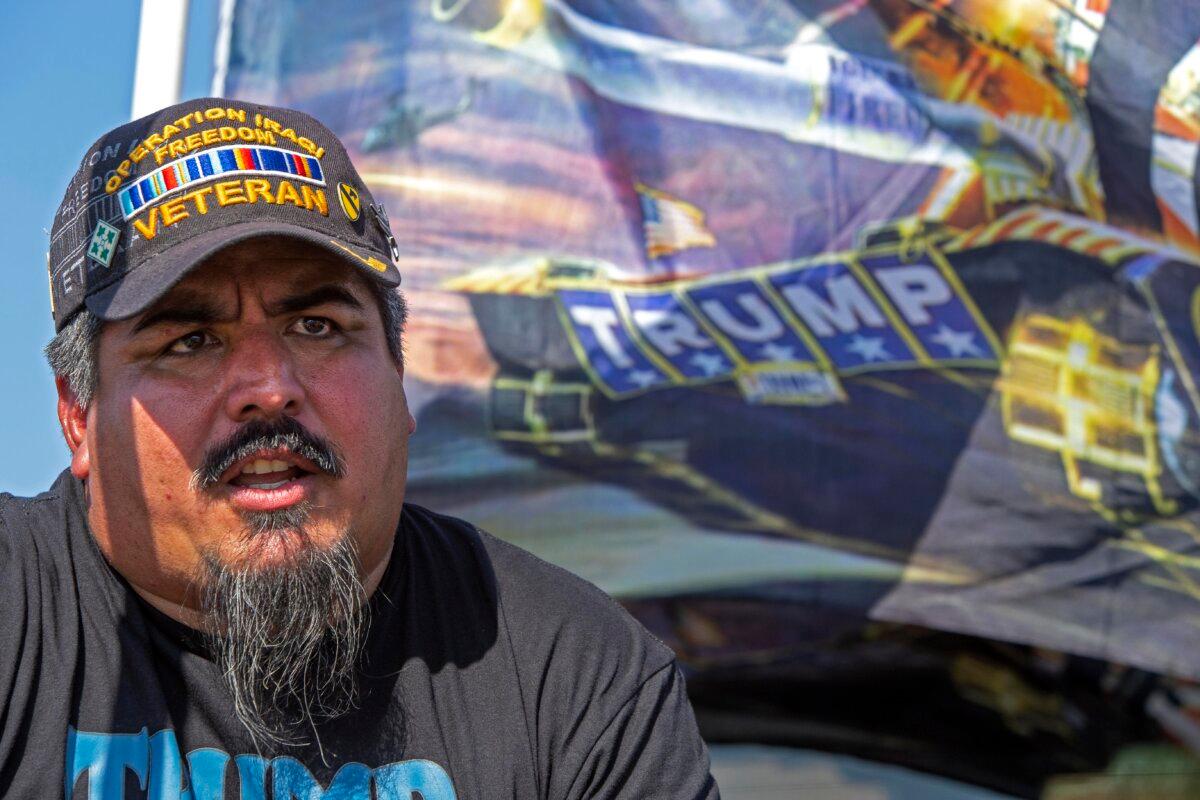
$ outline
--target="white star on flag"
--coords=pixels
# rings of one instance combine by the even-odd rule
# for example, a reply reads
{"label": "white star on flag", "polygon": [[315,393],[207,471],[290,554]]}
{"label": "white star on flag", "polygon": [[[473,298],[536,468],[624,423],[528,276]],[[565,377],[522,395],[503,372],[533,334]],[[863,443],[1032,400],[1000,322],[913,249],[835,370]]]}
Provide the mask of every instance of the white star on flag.
{"label": "white star on flag", "polygon": [[777,362],[788,362],[796,360],[795,351],[793,347],[781,344],[777,342],[770,342],[760,348],[760,355],[765,359]]}
{"label": "white star on flag", "polygon": [[864,362],[885,361],[892,358],[891,354],[885,349],[883,337],[865,337],[856,334],[850,344],[846,346],[846,350],[857,355],[862,358]]}
{"label": "white star on flag", "polygon": [[691,363],[703,372],[706,376],[711,377],[727,369],[727,365],[725,361],[721,356],[714,353],[696,353],[690,360]]}
{"label": "white star on flag", "polygon": [[645,370],[637,370],[629,374],[628,377],[631,382],[644,389],[659,382],[659,378],[657,374],[653,372]]}
{"label": "white star on flag", "polygon": [[968,331],[954,331],[942,323],[935,335],[930,337],[930,341],[939,345],[946,349],[952,357],[958,358],[967,355],[981,357],[985,354],[976,344],[974,340],[975,333]]}

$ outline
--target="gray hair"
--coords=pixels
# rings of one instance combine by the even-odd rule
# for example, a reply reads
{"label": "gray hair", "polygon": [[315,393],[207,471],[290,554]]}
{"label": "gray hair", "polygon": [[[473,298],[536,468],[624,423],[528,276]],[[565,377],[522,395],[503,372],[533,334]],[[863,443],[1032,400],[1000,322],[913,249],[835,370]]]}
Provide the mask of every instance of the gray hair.
{"label": "gray hair", "polygon": [[233,699],[233,710],[260,749],[311,744],[305,730],[317,737],[318,724],[344,715],[358,706],[358,665],[370,619],[356,549],[348,531],[330,548],[315,547],[304,532],[310,506],[302,505],[263,514],[247,524],[246,544],[292,531],[302,541],[290,547],[287,563],[246,568],[222,563],[213,552],[205,555],[201,576],[202,600],[209,648]]}
{"label": "gray hair", "polygon": [[[104,322],[84,307],[78,312],[45,348],[44,353],[54,374],[63,378],[79,403],[85,407],[90,404],[98,385],[97,351],[99,336]],[[407,304],[399,290],[394,290],[372,281],[367,282],[381,314],[389,353],[397,365],[403,365],[402,336],[407,320]]]}

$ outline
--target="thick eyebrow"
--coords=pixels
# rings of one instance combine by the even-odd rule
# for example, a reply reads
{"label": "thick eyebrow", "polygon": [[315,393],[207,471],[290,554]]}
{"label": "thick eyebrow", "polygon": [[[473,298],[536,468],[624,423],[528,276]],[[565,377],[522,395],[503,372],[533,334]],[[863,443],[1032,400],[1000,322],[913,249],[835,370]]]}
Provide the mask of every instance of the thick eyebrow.
{"label": "thick eyebrow", "polygon": [[[206,326],[230,318],[200,294],[189,293],[174,299],[170,305],[147,313],[134,325],[132,333],[136,334],[155,326],[172,324]],[[364,305],[350,292],[339,286],[330,284],[280,300],[267,310],[270,315],[277,316],[288,314],[329,303],[346,306],[361,311]]]}
{"label": "thick eyebrow", "polygon": [[330,304],[341,305],[357,310],[363,310],[363,304],[348,290],[340,286],[332,284],[326,284],[315,289],[285,298],[275,303],[266,310],[272,316],[279,316],[304,310],[321,305]]}
{"label": "thick eyebrow", "polygon": [[194,325],[204,326],[228,317],[227,313],[223,315],[219,308],[198,294],[188,294],[173,301],[170,305],[147,313],[134,325],[132,333],[136,334],[154,326],[171,324]]}

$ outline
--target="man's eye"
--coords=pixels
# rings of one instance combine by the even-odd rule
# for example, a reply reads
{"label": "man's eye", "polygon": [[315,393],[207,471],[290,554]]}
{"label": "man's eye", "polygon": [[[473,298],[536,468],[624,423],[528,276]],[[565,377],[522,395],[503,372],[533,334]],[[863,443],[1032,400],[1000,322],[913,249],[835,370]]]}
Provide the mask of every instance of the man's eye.
{"label": "man's eye", "polygon": [[329,319],[321,317],[303,317],[296,321],[293,327],[299,332],[312,336],[326,336],[334,332],[334,325]]}
{"label": "man's eye", "polygon": [[215,342],[215,338],[210,333],[203,331],[195,331],[177,339],[168,347],[167,352],[174,355],[185,355],[194,353]]}

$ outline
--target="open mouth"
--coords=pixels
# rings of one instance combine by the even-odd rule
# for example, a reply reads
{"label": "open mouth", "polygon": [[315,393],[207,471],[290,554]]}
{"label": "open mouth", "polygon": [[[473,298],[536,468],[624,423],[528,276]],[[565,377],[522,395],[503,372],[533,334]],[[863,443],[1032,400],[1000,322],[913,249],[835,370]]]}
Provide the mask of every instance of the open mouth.
{"label": "open mouth", "polygon": [[235,504],[248,511],[269,511],[285,507],[306,499],[313,488],[311,479],[320,471],[313,463],[286,448],[256,452],[238,461],[224,472],[220,482],[229,488],[231,498]]}
{"label": "open mouth", "polygon": [[245,463],[240,472],[229,481],[230,485],[266,490],[275,489],[283,486],[288,482],[310,473],[297,466],[282,460],[260,458]]}
{"label": "open mouth", "polygon": [[293,480],[319,472],[319,468],[309,460],[286,448],[276,448],[259,450],[240,459],[226,469],[219,481],[233,486],[263,489],[273,489]]}

